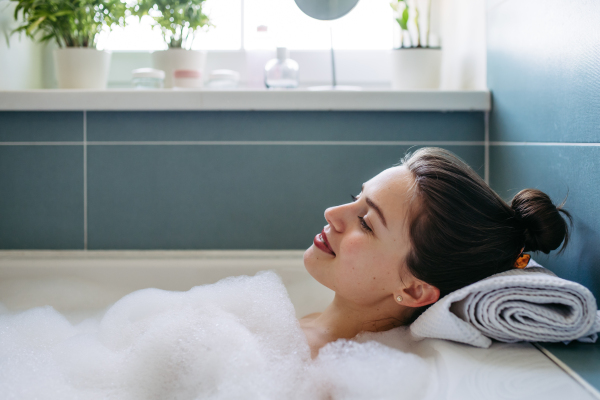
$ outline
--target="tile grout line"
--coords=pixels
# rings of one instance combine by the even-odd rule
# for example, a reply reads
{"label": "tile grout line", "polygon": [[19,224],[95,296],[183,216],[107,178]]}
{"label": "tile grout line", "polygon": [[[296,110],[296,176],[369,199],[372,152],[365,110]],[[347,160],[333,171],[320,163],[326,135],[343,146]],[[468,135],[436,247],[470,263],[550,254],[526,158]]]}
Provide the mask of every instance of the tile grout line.
{"label": "tile grout line", "polygon": [[484,180],[489,186],[490,182],[490,154],[489,150],[490,146],[489,129],[489,111],[484,112]]}
{"label": "tile grout line", "polygon": [[490,144],[492,146],[537,146],[558,147],[562,146],[569,147],[600,147],[600,142],[525,142],[503,141],[491,141]]}
{"label": "tile grout line", "polygon": [[174,145],[205,145],[209,146],[213,145],[217,146],[240,145],[270,145],[293,146],[297,145],[301,146],[312,145],[366,146],[399,145],[403,146],[426,145],[446,145],[450,146],[454,145],[461,146],[484,146],[484,141],[93,141],[86,143],[89,145],[106,145],[110,146],[127,145],[165,145],[169,146]]}
{"label": "tile grout line", "polygon": [[531,344],[573,379],[592,395],[596,399],[600,400],[600,393],[591,385],[577,373],[566,364],[548,350],[536,342],[532,342]]}
{"label": "tile grout line", "polygon": [[[420,145],[441,146],[482,146],[486,143],[482,141],[86,141],[85,146],[126,146],[149,145],[163,146],[200,145],[210,146],[247,145],[273,145],[292,146],[296,145],[307,146],[319,145],[360,146],[385,146],[389,145],[410,146]],[[47,146],[60,145],[83,145],[83,142],[0,142],[0,146],[47,145]]]}
{"label": "tile grout line", "polygon": [[205,145],[209,146],[244,145],[286,145],[290,146],[297,145],[317,145],[382,146],[388,145],[409,146],[421,145],[440,146],[484,146],[488,152],[490,146],[515,146],[568,147],[600,147],[600,142],[596,143],[560,142],[509,142],[491,141],[487,140],[481,141],[90,141],[80,142],[68,141],[46,142],[0,142],[0,146],[33,146],[37,145],[42,146],[58,146],[62,145],[71,146],[100,146],[104,145],[108,146],[129,145],[163,145],[167,146],[178,145]]}
{"label": "tile grout line", "polygon": [[84,250],[88,250],[88,232],[87,209],[87,112],[85,109],[83,112],[83,203],[84,213],[83,217],[84,243]]}
{"label": "tile grout line", "polygon": [[37,145],[44,145],[51,146],[68,145],[66,146],[73,145],[79,146],[83,145],[83,142],[75,141],[58,141],[54,142],[0,142],[0,146],[14,146]]}

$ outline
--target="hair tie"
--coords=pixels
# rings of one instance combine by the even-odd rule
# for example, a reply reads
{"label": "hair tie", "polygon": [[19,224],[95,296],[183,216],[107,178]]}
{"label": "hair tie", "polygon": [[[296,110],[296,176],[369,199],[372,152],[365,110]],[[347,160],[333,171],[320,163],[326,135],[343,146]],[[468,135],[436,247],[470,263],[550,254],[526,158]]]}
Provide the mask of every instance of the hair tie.
{"label": "hair tie", "polygon": [[528,264],[531,258],[532,257],[528,254],[523,254],[524,248],[522,248],[520,253],[516,261],[515,262],[514,267],[518,269],[524,269]]}

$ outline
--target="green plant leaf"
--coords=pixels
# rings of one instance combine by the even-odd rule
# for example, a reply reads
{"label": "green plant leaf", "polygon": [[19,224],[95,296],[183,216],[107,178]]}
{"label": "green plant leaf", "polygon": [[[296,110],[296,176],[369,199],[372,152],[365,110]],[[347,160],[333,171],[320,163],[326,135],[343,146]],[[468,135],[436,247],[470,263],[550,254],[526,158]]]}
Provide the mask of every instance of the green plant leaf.
{"label": "green plant leaf", "polygon": [[55,13],[52,15],[55,17],[63,16],[73,14],[73,11],[71,10],[63,10]]}
{"label": "green plant leaf", "polygon": [[[64,46],[94,46],[97,35],[104,29],[110,30],[115,26],[125,26],[125,18],[129,13],[127,4],[120,0],[12,0],[17,3],[14,16],[16,21],[23,21],[11,34],[24,31],[31,38],[42,42],[54,39],[60,47]],[[36,37],[38,33],[42,34],[40,40]],[[18,19],[19,15],[22,15],[22,20]]]}
{"label": "green plant leaf", "polygon": [[28,26],[26,30],[28,34],[32,34],[32,33],[46,18],[46,16],[42,16],[33,23]]}
{"label": "green plant leaf", "polygon": [[401,19],[398,20],[398,21],[400,25],[403,30],[408,30],[408,24],[409,12],[408,7],[405,7],[404,11],[403,11]]}
{"label": "green plant leaf", "polygon": [[43,43],[49,41],[54,38],[54,34],[52,33],[50,33],[46,35],[42,37],[42,38],[38,40]]}
{"label": "green plant leaf", "polygon": [[161,30],[165,42],[170,47],[178,47],[190,48],[197,32],[212,27],[209,17],[203,13],[202,7],[205,0],[139,0],[132,8],[132,14],[140,18],[145,15],[149,15],[153,20],[154,26]]}

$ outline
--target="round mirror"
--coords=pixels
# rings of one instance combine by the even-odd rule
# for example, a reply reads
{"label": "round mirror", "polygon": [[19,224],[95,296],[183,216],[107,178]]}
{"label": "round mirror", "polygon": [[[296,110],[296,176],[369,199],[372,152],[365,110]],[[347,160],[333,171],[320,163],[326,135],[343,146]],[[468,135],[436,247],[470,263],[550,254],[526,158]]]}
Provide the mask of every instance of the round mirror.
{"label": "round mirror", "polygon": [[295,2],[300,9],[307,15],[318,20],[332,20],[337,19],[345,15],[352,10],[359,0],[295,0]]}

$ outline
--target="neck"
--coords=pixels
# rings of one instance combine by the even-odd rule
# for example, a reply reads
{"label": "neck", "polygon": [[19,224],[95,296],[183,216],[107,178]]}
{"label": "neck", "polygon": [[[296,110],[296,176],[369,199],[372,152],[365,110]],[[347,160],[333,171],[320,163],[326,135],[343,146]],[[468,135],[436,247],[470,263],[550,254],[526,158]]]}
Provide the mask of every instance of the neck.
{"label": "neck", "polygon": [[331,341],[341,338],[349,339],[354,337],[359,333],[363,331],[375,332],[388,330],[404,324],[409,318],[412,312],[412,308],[400,306],[392,300],[387,299],[377,304],[365,306],[358,305],[349,302],[336,295],[332,303],[316,318],[312,322],[313,327],[317,328],[324,334],[329,337]]}

